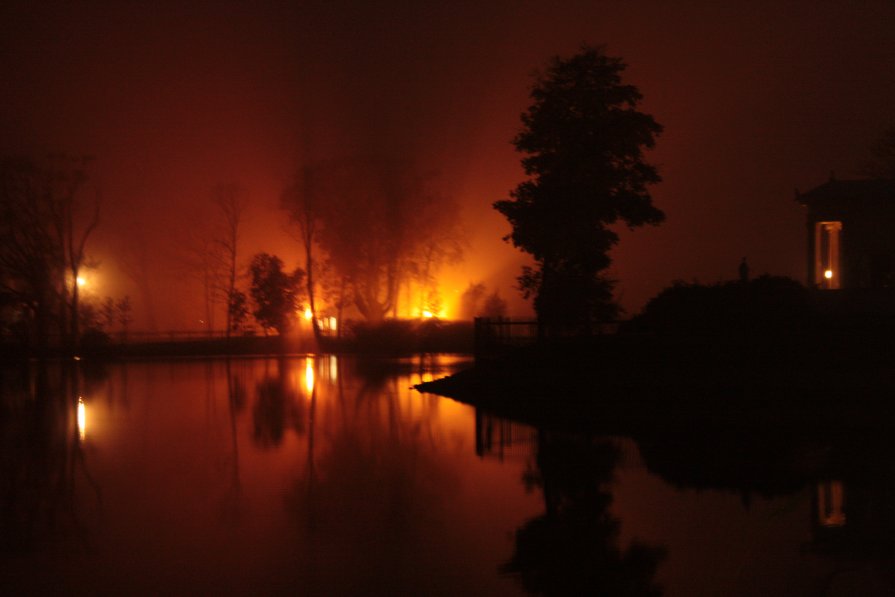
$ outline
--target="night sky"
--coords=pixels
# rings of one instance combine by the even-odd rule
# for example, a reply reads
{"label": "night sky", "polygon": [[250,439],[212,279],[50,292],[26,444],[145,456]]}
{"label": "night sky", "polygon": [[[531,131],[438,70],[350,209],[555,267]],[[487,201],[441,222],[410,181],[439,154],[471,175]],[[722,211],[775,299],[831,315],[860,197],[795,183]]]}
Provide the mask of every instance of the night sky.
{"label": "night sky", "polygon": [[290,266],[299,264],[299,245],[284,232],[285,219],[277,207],[281,191],[301,162],[362,154],[394,155],[438,176],[442,188],[459,199],[472,238],[465,263],[445,273],[445,293],[460,293],[468,282],[481,280],[515,301],[511,310],[520,315],[529,310],[512,288],[523,256],[501,241],[509,226],[491,207],[523,178],[512,143],[535,71],[554,55],[570,55],[583,43],[600,44],[627,62],[626,79],[644,94],[642,107],[666,127],[652,156],[665,181],[653,189],[655,204],[667,213],[666,224],[623,234],[612,269],[622,303],[632,313],[673,279],[712,281],[734,277],[741,257],[747,256],[753,272],[804,277],[804,223],[793,193],[823,183],[833,171],[839,179],[857,176],[872,141],[895,116],[895,2],[403,2],[237,3],[231,2],[83,3],[7,2],[0,3],[0,153],[41,155],[54,150],[94,156],[92,182],[103,196],[103,221],[89,252],[102,262],[96,274],[105,294],[133,294],[139,325],[146,326],[146,309],[123,270],[139,269],[154,282],[153,311],[158,328],[199,328],[200,291],[185,282],[177,266],[178,247],[189,231],[207,221],[211,186],[235,180],[245,186],[252,202],[242,255],[263,250],[279,254]]}

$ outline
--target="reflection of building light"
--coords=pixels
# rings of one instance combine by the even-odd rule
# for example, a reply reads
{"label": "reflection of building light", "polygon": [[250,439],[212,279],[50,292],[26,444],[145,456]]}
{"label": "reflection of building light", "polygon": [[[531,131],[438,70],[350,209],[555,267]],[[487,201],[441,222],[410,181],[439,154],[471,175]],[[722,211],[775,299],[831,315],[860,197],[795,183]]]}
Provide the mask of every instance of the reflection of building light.
{"label": "reflection of building light", "polygon": [[845,507],[845,496],[844,487],[841,481],[832,480],[824,482],[818,484],[817,488],[818,502],[818,518],[821,525],[827,527],[837,527],[844,526],[846,522]]}
{"label": "reflection of building light", "polygon": [[83,276],[79,276],[76,278],[76,282],[79,287],[83,287],[85,286],[87,282],[86,278],[82,277]]}
{"label": "reflection of building light", "polygon": [[334,354],[329,357],[329,373],[330,379],[334,381],[338,378],[338,369],[337,358]]}
{"label": "reflection of building light", "polygon": [[309,399],[313,392],[315,383],[314,359],[310,357],[306,358],[305,377],[305,385]]}
{"label": "reflection of building light", "polygon": [[86,407],[83,398],[79,397],[77,407],[77,423],[79,434],[80,439],[84,440],[86,436]]}
{"label": "reflection of building light", "polygon": [[824,277],[829,280],[833,278],[833,271],[830,269],[828,269],[824,271]]}
{"label": "reflection of building light", "polygon": [[309,307],[305,308],[305,309],[303,313],[304,318],[309,321],[312,319],[313,315],[312,311]]}

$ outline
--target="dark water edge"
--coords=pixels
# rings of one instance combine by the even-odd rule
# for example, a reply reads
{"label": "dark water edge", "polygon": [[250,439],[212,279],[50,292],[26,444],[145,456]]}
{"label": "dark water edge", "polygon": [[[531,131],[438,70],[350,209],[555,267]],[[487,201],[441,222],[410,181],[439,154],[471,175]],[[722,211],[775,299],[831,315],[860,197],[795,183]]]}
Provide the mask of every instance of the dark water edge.
{"label": "dark water edge", "polygon": [[527,347],[493,358],[477,358],[475,366],[451,376],[418,385],[418,390],[445,396],[513,418],[539,423],[549,423],[624,435],[669,427],[718,426],[751,429],[781,428],[813,428],[824,432],[847,428],[888,428],[895,413],[895,359],[892,345],[854,339],[846,346],[799,338],[773,338],[761,344],[725,342],[695,338],[673,339],[610,337],[583,342]]}
{"label": "dark water edge", "polygon": [[[693,353],[668,356],[667,367],[638,368],[615,360],[609,368],[586,353],[564,354],[535,348],[514,352],[508,357],[486,360],[451,376],[415,386],[420,392],[433,392],[475,406],[481,420],[491,417],[522,422],[540,430],[539,451],[551,443],[579,442],[591,448],[614,436],[630,439],[648,472],[678,490],[738,495],[746,512],[757,503],[781,503],[809,499],[810,531],[798,549],[804,562],[811,559],[817,568],[814,580],[798,590],[774,589],[764,595],[895,595],[895,402],[887,353],[863,361],[851,352],[812,364],[808,358],[764,359],[759,355],[707,355],[692,361]],[[760,568],[729,587],[724,594],[749,595],[763,573]],[[693,585],[683,593],[680,586],[662,587],[661,583],[636,594],[700,594]],[[652,551],[650,570],[662,577],[664,555]],[[789,574],[782,563],[769,560],[767,574]],[[711,570],[688,570],[690,578],[713,577]],[[568,452],[562,456],[568,462],[575,462]]]}

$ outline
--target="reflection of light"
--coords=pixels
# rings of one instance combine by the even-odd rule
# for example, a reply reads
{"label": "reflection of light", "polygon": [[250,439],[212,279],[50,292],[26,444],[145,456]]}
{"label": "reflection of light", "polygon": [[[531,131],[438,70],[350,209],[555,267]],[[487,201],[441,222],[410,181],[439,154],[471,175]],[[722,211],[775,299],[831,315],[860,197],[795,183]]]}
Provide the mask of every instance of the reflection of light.
{"label": "reflection of light", "polygon": [[421,383],[425,383],[433,381],[434,377],[432,373],[430,372],[425,372],[421,374],[420,379]]}
{"label": "reflection of light", "polygon": [[336,380],[338,376],[338,369],[337,358],[334,354],[329,357],[329,375],[331,380]]}
{"label": "reflection of light", "polygon": [[312,310],[308,307],[304,310],[303,314],[304,318],[309,321],[312,319],[313,315]]}
{"label": "reflection of light", "polygon": [[314,359],[310,357],[306,359],[305,376],[305,385],[309,398],[313,392],[315,382],[314,363]]}
{"label": "reflection of light", "polygon": [[824,273],[824,277],[829,280],[833,278],[833,272],[831,269],[827,269]]}
{"label": "reflection of light", "polygon": [[818,517],[821,525],[827,527],[839,527],[846,525],[846,517],[844,509],[845,503],[845,496],[844,487],[841,481],[833,480],[819,483],[817,487],[818,497]]}
{"label": "reflection of light", "polygon": [[82,277],[83,276],[79,276],[76,278],[76,282],[79,287],[83,287],[87,284],[86,278]]}
{"label": "reflection of light", "polygon": [[77,423],[79,434],[80,439],[84,440],[86,436],[86,407],[83,399],[79,396],[77,407]]}
{"label": "reflection of light", "polygon": [[425,318],[430,318],[434,317],[434,315],[431,311],[427,310],[423,310],[422,312],[422,316]]}

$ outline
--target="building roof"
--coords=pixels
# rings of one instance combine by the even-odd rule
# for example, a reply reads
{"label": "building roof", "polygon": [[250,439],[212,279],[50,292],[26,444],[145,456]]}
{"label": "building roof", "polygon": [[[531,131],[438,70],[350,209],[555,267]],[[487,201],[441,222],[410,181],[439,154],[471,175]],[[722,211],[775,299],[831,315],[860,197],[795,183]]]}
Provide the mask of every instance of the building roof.
{"label": "building roof", "polygon": [[796,199],[800,204],[808,206],[818,203],[833,201],[844,201],[854,202],[885,199],[889,199],[895,202],[895,179],[871,179],[839,180],[832,178],[827,182],[804,193],[796,192]]}

